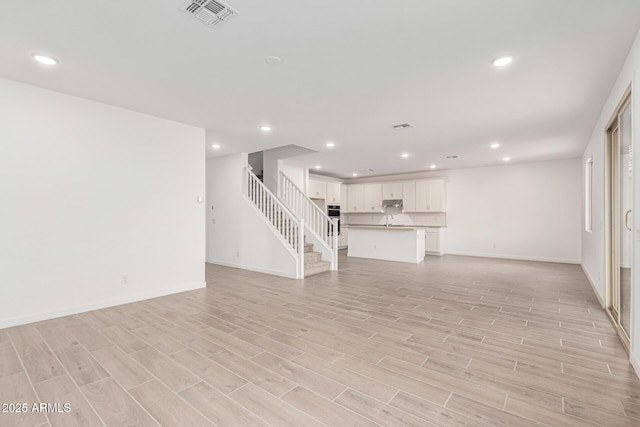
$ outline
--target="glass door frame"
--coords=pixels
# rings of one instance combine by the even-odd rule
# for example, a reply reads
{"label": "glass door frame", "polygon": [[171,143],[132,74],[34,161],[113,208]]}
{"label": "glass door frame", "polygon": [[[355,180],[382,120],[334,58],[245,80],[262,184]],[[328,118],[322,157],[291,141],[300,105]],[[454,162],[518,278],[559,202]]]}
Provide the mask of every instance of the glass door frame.
{"label": "glass door frame", "polygon": [[[628,352],[631,344],[629,336],[622,326],[620,309],[615,305],[620,303],[620,229],[625,225],[620,223],[620,166],[620,160],[619,151],[621,139],[620,134],[620,115],[631,103],[631,90],[629,86],[606,127],[605,140],[605,235],[606,254],[605,261],[606,276],[605,309]],[[618,136],[617,141],[614,140],[614,133]]]}

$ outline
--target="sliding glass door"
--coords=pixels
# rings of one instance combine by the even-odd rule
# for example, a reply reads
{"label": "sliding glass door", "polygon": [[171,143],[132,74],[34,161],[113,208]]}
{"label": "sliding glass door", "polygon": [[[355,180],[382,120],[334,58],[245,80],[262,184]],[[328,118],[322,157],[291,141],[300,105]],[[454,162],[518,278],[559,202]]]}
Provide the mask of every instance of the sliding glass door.
{"label": "sliding glass door", "polygon": [[632,249],[633,236],[632,211],[633,149],[631,133],[631,106],[628,98],[621,106],[608,131],[609,151],[610,193],[610,251],[611,269],[608,289],[609,295],[608,309],[626,345],[629,346],[630,324],[632,266],[633,262]]}

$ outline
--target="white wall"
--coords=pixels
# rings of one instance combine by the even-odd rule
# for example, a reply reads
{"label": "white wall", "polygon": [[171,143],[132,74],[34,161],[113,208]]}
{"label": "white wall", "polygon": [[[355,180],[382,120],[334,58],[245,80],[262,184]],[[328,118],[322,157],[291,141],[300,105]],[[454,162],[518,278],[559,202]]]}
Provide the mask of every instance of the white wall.
{"label": "white wall", "polygon": [[334,182],[340,183],[344,182],[344,179],[315,174],[310,172],[309,175],[308,173],[310,179],[329,182]]}
{"label": "white wall", "polygon": [[[605,135],[607,124],[614,113],[626,90],[633,83],[635,87],[631,99],[634,148],[638,149],[638,135],[640,135],[640,91],[635,84],[640,72],[640,32],[636,38],[610,94],[605,103],[583,156],[582,165],[584,175],[584,165],[589,157],[593,157],[593,233],[582,232],[582,261],[583,267],[593,285],[600,300],[604,303],[606,290],[605,277]],[[640,214],[639,210],[640,192],[640,159],[638,155],[634,156],[633,222],[636,239],[634,242],[633,255],[631,335],[631,358],[637,373],[640,373],[640,292],[637,291],[640,278],[640,251],[638,247],[640,235]],[[584,225],[584,212],[581,220]]]}
{"label": "white wall", "polygon": [[257,211],[243,194],[243,170],[248,161],[245,153],[209,159],[206,166],[207,198],[207,262],[294,278],[296,271],[295,258],[271,229],[268,221]]}
{"label": "white wall", "polygon": [[249,165],[253,168],[253,173],[257,175],[262,175],[263,171],[263,151],[251,153],[248,154],[248,161]]}
{"label": "white wall", "polygon": [[308,190],[308,182],[309,176],[308,169],[290,165],[286,164],[281,160],[278,163],[279,171],[283,173],[299,188],[306,194]]}
{"label": "white wall", "polygon": [[581,179],[579,159],[566,160],[449,171],[448,176],[447,253],[575,263],[580,263],[580,222]]}
{"label": "white wall", "polygon": [[447,224],[446,253],[453,254],[574,263],[580,263],[580,202],[582,194],[580,167],[580,159],[564,160],[418,173],[347,181],[356,182],[417,179],[427,177],[447,177]]}
{"label": "white wall", "polygon": [[[300,156],[308,154],[315,153],[315,151],[296,145],[287,145],[263,151],[264,184],[275,194],[277,191],[277,184],[279,168],[282,163],[281,160],[287,158]],[[306,188],[300,188],[304,190]]]}
{"label": "white wall", "polygon": [[[197,197],[204,194],[205,130],[0,78],[0,290],[0,328],[182,291],[204,286],[204,203],[197,203]],[[128,284],[121,284],[121,275],[128,275]]]}

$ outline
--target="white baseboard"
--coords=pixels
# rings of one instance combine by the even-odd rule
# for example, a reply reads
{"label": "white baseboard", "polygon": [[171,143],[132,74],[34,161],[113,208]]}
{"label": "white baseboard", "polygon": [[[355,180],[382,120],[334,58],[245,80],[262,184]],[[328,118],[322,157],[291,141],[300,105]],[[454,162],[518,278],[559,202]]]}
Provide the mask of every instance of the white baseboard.
{"label": "white baseboard", "polygon": [[291,272],[283,271],[268,269],[240,264],[233,263],[229,262],[210,259],[207,259],[206,262],[212,264],[220,265],[228,267],[236,268],[261,273],[274,275],[287,278],[296,279],[295,271]]}
{"label": "white baseboard", "polygon": [[630,362],[637,376],[640,378],[640,363],[636,357],[635,357],[634,353],[630,352],[629,351],[630,357]]}
{"label": "white baseboard", "polygon": [[603,309],[607,309],[606,308],[604,301],[598,291],[597,288],[591,278],[584,266],[585,265],[581,264],[582,269],[590,284],[600,304]]}
{"label": "white baseboard", "polygon": [[91,303],[74,306],[43,312],[5,319],[0,319],[0,329],[31,323],[96,310],[135,302],[198,289],[206,288],[206,282],[194,282],[178,287],[164,288],[121,297],[104,300]]}
{"label": "white baseboard", "polygon": [[547,262],[558,263],[575,264],[579,264],[582,262],[578,259],[549,258],[545,257],[525,256],[510,255],[506,254],[484,253],[476,252],[454,251],[447,250],[445,253],[447,255],[453,255],[466,256],[481,257],[502,259],[506,259],[528,261]]}

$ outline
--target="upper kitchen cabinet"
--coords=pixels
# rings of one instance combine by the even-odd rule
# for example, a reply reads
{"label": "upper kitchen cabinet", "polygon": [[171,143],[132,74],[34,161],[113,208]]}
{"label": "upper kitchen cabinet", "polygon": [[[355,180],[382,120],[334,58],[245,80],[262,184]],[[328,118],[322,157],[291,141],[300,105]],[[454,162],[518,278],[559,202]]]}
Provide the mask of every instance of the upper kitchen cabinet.
{"label": "upper kitchen cabinet", "polygon": [[405,212],[416,212],[416,182],[406,182],[402,184],[402,188],[403,210]]}
{"label": "upper kitchen cabinet", "polygon": [[446,179],[434,179],[430,181],[430,188],[431,210],[434,212],[446,212]]}
{"label": "upper kitchen cabinet", "polygon": [[413,181],[382,183],[352,184],[342,189],[343,197],[346,196],[346,203],[342,203],[343,211],[351,213],[358,212],[372,213],[383,212],[382,201],[390,199],[403,199],[403,212],[446,212],[446,178],[435,178],[418,181]]}
{"label": "upper kitchen cabinet", "polygon": [[327,190],[326,197],[326,205],[333,204],[341,204],[341,184],[338,182],[327,182],[326,185]]}
{"label": "upper kitchen cabinet", "polygon": [[446,212],[446,183],[445,179],[429,179],[431,180],[417,181],[416,183],[415,200],[416,207],[415,212]]}
{"label": "upper kitchen cabinet", "polygon": [[399,182],[393,182],[389,183],[382,183],[382,200],[395,199],[403,199],[403,184]]}
{"label": "upper kitchen cabinet", "polygon": [[327,182],[313,179],[309,179],[308,186],[308,197],[315,199],[326,199],[327,195]]}
{"label": "upper kitchen cabinet", "polygon": [[347,212],[354,213],[365,212],[364,206],[365,208],[364,185],[362,184],[347,185]]}
{"label": "upper kitchen cabinet", "polygon": [[363,184],[364,188],[364,207],[366,212],[382,212],[382,184]]}
{"label": "upper kitchen cabinet", "polygon": [[348,212],[348,187],[344,184],[340,184],[340,198],[341,210],[344,212]]}

